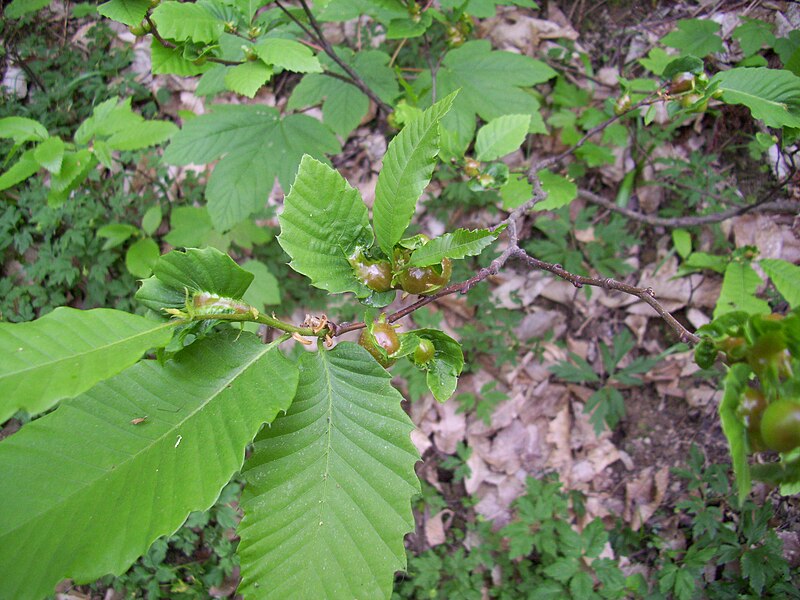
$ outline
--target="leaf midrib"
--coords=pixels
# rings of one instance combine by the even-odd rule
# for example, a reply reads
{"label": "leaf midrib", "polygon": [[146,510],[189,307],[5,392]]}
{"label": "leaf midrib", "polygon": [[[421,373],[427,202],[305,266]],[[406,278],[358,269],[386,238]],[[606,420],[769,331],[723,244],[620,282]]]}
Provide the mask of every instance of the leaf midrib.
{"label": "leaf midrib", "polygon": [[[409,266],[426,266],[439,262],[443,259],[448,257],[453,258],[459,258],[458,253],[463,249],[469,251],[470,247],[492,236],[490,232],[489,234],[456,244],[452,244],[429,254],[421,253],[422,258],[416,260],[413,255]],[[455,236],[451,235],[449,239],[454,240]]]}
{"label": "leaf midrib", "polygon": [[[409,154],[405,163],[399,171],[394,184],[390,185],[387,180],[386,184],[387,192],[385,203],[385,216],[382,220],[385,224],[380,228],[388,231],[388,239],[402,237],[403,231],[397,236],[394,232],[397,223],[406,220],[405,215],[398,215],[398,210],[403,209],[402,203],[397,202],[398,198],[407,197],[411,195],[408,189],[410,185],[402,192],[408,172],[415,172],[421,170],[416,165],[415,158],[422,148],[426,147],[430,133],[438,127],[440,118],[433,118],[430,123],[426,124],[419,138],[418,143],[414,146]],[[397,239],[387,244],[387,248],[382,248],[388,253],[388,248],[396,243]],[[416,199],[411,211],[412,217],[416,204]]]}
{"label": "leaf midrib", "polygon": [[737,88],[728,88],[721,86],[722,91],[737,94],[751,100],[756,100],[760,102],[775,106],[790,114],[788,104],[775,100],[752,94]]}
{"label": "leaf midrib", "polygon": [[[77,488],[71,493],[61,496],[61,502],[51,505],[45,510],[31,515],[28,519],[21,521],[18,526],[5,532],[6,537],[19,530],[25,525],[49,513],[59,510],[70,501],[73,497],[90,489],[99,481],[112,474],[122,472],[121,468],[133,462],[149,452],[157,445],[173,435],[175,431],[184,425],[210,403],[247,369],[273,349],[277,347],[273,341],[273,344],[265,345],[263,350],[255,355],[253,359],[242,364],[233,376],[224,379],[219,387],[209,395],[209,397],[181,420],[165,431],[163,435],[153,439],[150,443],[142,447],[139,451],[125,459],[114,464],[114,469],[102,469],[96,478],[85,480],[86,485]],[[0,538],[5,534],[1,531]]]}
{"label": "leaf midrib", "polygon": [[100,346],[95,346],[85,351],[70,355],[67,357],[52,360],[19,370],[0,375],[0,386],[5,381],[17,375],[22,374],[39,369],[47,368],[57,364],[85,356],[100,351],[105,351],[116,345],[134,341],[139,337],[148,335],[159,331],[168,327],[174,327],[179,321],[171,321],[162,324],[154,328],[135,334],[135,335]]}
{"label": "leaf midrib", "polygon": [[325,413],[327,417],[326,432],[326,459],[323,474],[323,487],[319,504],[318,518],[315,523],[322,523],[322,525],[316,525],[314,535],[315,546],[317,545],[321,535],[321,531],[325,525],[323,518],[328,491],[328,485],[330,477],[330,461],[332,446],[333,414],[333,384],[327,352],[320,348],[316,351],[320,354],[320,361],[324,367],[324,378],[326,386],[327,398],[327,408]]}

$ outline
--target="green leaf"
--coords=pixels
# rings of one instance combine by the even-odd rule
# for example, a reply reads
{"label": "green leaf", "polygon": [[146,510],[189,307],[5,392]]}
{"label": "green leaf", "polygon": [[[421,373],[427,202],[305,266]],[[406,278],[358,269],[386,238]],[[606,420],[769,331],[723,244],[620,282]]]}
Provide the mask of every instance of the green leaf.
{"label": "green leaf", "polygon": [[720,29],[720,25],[714,21],[703,19],[686,19],[677,21],[677,29],[664,36],[660,41],[665,45],[679,50],[683,53],[700,57],[704,57],[712,53],[724,51],[722,40],[717,34]]}
{"label": "green leaf", "polygon": [[280,300],[279,285],[277,280],[264,263],[256,260],[249,260],[241,265],[242,269],[252,274],[254,278],[248,289],[243,296],[244,301],[262,311],[264,306],[280,304]]}
{"label": "green leaf", "polygon": [[296,271],[308,277],[313,285],[331,293],[354,292],[359,298],[369,296],[372,291],[357,279],[348,259],[359,248],[368,248],[372,246],[373,236],[369,223],[368,213],[359,193],[335,170],[306,155],[302,160],[297,176],[289,194],[285,198],[283,211],[279,218],[281,230],[278,240],[281,246],[292,259],[290,266]]}
{"label": "green leaf", "polygon": [[776,39],[774,46],[774,50],[778,55],[784,67],[790,62],[797,51],[800,50],[800,29],[796,29],[789,32],[786,37]]}
{"label": "green leaf", "polygon": [[544,574],[562,583],[566,583],[570,579],[577,573],[578,573],[580,568],[576,558],[560,558],[555,561],[543,569]]}
{"label": "green leaf", "polygon": [[224,80],[226,87],[230,90],[252,99],[258,91],[272,76],[273,72],[272,68],[260,60],[254,61],[247,61],[242,64],[228,68]]}
{"label": "green leaf", "polygon": [[743,104],[749,108],[754,118],[761,120],[769,127],[800,127],[800,78],[788,71],[760,67],[758,68],[736,68],[718,73],[710,80],[709,87],[715,87],[722,92],[722,101],[731,104]]}
{"label": "green leaf", "polygon": [[672,232],[672,240],[676,251],[681,258],[685,260],[692,252],[692,242],[691,235],[686,229],[674,229]]}
{"label": "green leaf", "polygon": [[468,15],[478,18],[490,18],[495,16],[496,8],[497,5],[514,5],[537,9],[538,5],[534,2],[527,0],[465,0],[441,0],[442,9],[455,10],[463,8]]}
{"label": "green leaf", "polygon": [[674,58],[674,57],[662,49],[654,46],[649,52],[647,57],[638,59],[638,62],[647,69],[656,75],[661,75],[666,67]]}
{"label": "green leaf", "polygon": [[491,244],[498,236],[502,229],[491,231],[484,229],[472,230],[458,229],[451,233],[447,233],[431,240],[426,244],[417,249],[412,253],[409,266],[422,267],[441,263],[443,258],[459,259],[480,254],[484,248]]}
{"label": "green leaf", "polygon": [[382,23],[387,24],[394,18],[402,18],[408,15],[408,10],[400,0],[330,0],[320,13],[319,19],[325,21],[334,21],[339,22],[359,18],[364,14]]}
{"label": "green leaf", "polygon": [[227,299],[241,300],[253,279],[253,275],[240,267],[227,255],[214,248],[195,249],[191,248],[184,251],[175,250],[160,257],[153,267],[153,276],[143,282],[135,297],[139,302],[159,313],[165,308],[184,308],[188,295],[200,293]]}
{"label": "green leaf", "polygon": [[767,302],[756,297],[755,294],[759,286],[763,283],[761,279],[749,264],[738,262],[731,262],[726,268],[719,298],[713,314],[714,319],[725,313],[740,310],[753,314],[766,314],[771,312]]}
{"label": "green leaf", "polygon": [[661,75],[663,79],[671,79],[678,74],[688,72],[697,75],[704,72],[704,63],[702,59],[692,55],[684,55],[669,62],[663,70]]}
{"label": "green leaf", "polygon": [[151,5],[149,0],[111,0],[102,4],[97,7],[97,12],[106,17],[130,26],[140,25]]}
{"label": "green leaf", "polygon": [[607,387],[603,387],[593,393],[587,401],[583,412],[590,415],[589,421],[594,427],[595,434],[599,436],[607,426],[612,431],[625,415],[625,410],[624,399],[621,394],[616,388]]}
{"label": "green leaf", "polygon": [[62,161],[62,165],[58,174],[51,174],[50,185],[50,192],[48,196],[48,205],[57,206],[63,203],[72,191],[82,183],[97,163],[95,156],[88,149],[83,149],[76,152],[65,152]]}
{"label": "green leaf", "polygon": [[139,231],[137,227],[127,224],[116,223],[103,226],[98,229],[96,233],[97,237],[107,239],[101,250],[108,250],[119,246]]}
{"label": "green leaf", "polygon": [[21,144],[28,141],[43,141],[48,138],[48,133],[45,127],[35,120],[23,117],[13,116],[0,119],[0,139],[12,139],[15,144]]}
{"label": "green leaf", "polygon": [[475,148],[477,161],[492,161],[507,155],[519,148],[526,138],[532,116],[528,115],[505,115],[492,120],[480,129],[477,134]]}
{"label": "green leaf", "polygon": [[85,391],[98,382],[112,376],[135,363],[147,349],[165,345],[173,335],[169,325],[111,309],[96,309],[84,311],[61,307],[35,321],[16,324],[0,323],[0,353],[4,357],[0,364],[0,422],[4,422],[18,410],[25,410],[32,414],[43,412],[62,399],[72,397]]}
{"label": "green leaf", "polygon": [[50,4],[49,0],[14,0],[5,8],[4,12],[5,16],[10,19],[17,19],[25,15],[39,10],[46,7]]}
{"label": "green leaf", "polygon": [[196,247],[205,246],[213,230],[210,217],[205,207],[181,206],[172,209],[170,216],[170,232],[163,238],[174,247]]}
{"label": "green leaf", "polygon": [[150,207],[143,216],[142,221],[142,229],[146,235],[151,236],[155,233],[161,224],[163,218],[161,208],[161,206],[156,204]]}
{"label": "green leaf", "polygon": [[436,86],[432,85],[430,71],[424,71],[417,80],[414,88],[430,102],[430,90],[435,88],[438,96],[443,97],[457,90],[462,89],[453,104],[453,109],[442,121],[443,139],[448,144],[447,150],[449,154],[463,153],[472,139],[475,129],[477,115],[487,122],[507,114],[531,114],[530,133],[544,133],[546,129],[539,111],[539,101],[525,88],[552,79],[557,73],[544,63],[520,54],[492,50],[489,40],[474,40],[448,52],[436,74]]}
{"label": "green leaf", "polygon": [[169,139],[177,130],[177,126],[169,121],[159,120],[146,120],[140,115],[132,111],[130,98],[119,100],[116,96],[95,106],[92,116],[85,120],[81,125],[75,135],[75,142],[81,144],[89,144],[92,138],[106,140],[106,150],[136,150],[159,144]]}
{"label": "green leaf", "polygon": [[389,24],[386,31],[386,39],[394,39],[413,38],[421,36],[426,32],[433,22],[433,18],[430,11],[425,11],[415,19],[408,16],[404,18],[392,19]]}
{"label": "green leaf", "polygon": [[502,205],[505,210],[512,210],[520,206],[532,198],[532,187],[525,175],[516,173],[511,173],[507,181],[500,189],[500,195],[503,201]]}
{"label": "green leaf", "polygon": [[206,192],[209,213],[216,230],[226,231],[263,207],[277,177],[284,190],[289,190],[304,152],[323,161],[325,153],[340,152],[340,146],[334,135],[317,120],[304,115],[291,115],[282,119],[276,109],[260,105],[215,105],[211,112],[190,120],[172,139],[164,154],[164,161],[180,165],[211,162],[221,157],[209,180]]}
{"label": "green leaf", "polygon": [[39,163],[34,157],[34,150],[28,150],[21,155],[17,162],[12,165],[8,170],[0,175],[0,191],[7,189],[25,180],[34,174],[38,172],[41,167]]}
{"label": "green leaf", "polygon": [[157,40],[154,37],[151,43],[151,69],[153,74],[173,74],[185,77],[195,76],[200,74],[211,68],[212,64],[208,63],[202,65],[198,65],[191,61],[184,58],[183,51],[180,47],[170,48],[164,46]]}
{"label": "green leaf", "polygon": [[152,238],[143,238],[132,244],[126,253],[125,261],[127,270],[136,277],[142,278],[150,276],[153,267],[158,260],[160,255],[160,250],[158,245]]}
{"label": "green leaf", "polygon": [[[287,105],[288,109],[299,109],[322,102],[323,122],[338,134],[345,138],[358,126],[369,110],[369,99],[356,87],[342,80],[326,75],[312,73],[305,76],[294,89]],[[336,47],[336,51],[340,58],[354,69],[371,89],[384,101],[391,104],[398,93],[397,79],[393,70],[389,67],[390,55],[376,50],[368,50],[355,53],[349,49]],[[322,56],[321,61],[327,71],[344,76],[344,71],[327,56]]]}
{"label": "green leaf", "polygon": [[224,22],[206,9],[200,4],[166,1],[158,5],[152,12],[152,18],[156,24],[160,35],[165,38],[178,41],[192,40],[190,41],[210,44],[218,40],[224,29]]}
{"label": "green leaf", "polygon": [[750,56],[758,52],[764,46],[771,47],[775,44],[776,39],[772,31],[773,25],[757,19],[742,17],[744,22],[733,30],[731,36],[739,41],[742,50],[746,56]]}
{"label": "green leaf", "polygon": [[722,428],[728,442],[736,480],[740,504],[748,497],[751,487],[751,482],[749,464],[747,460],[747,430],[737,414],[740,398],[748,381],[751,372],[748,364],[738,363],[731,366],[726,376],[724,384],[724,395],[719,407],[719,412]]}
{"label": "green leaf", "polygon": [[367,599],[390,598],[395,571],[405,569],[406,559],[403,537],[415,528],[409,499],[421,490],[413,468],[419,456],[408,435],[414,427],[400,405],[402,397],[390,384],[391,378],[362,347],[345,341],[332,350],[304,354],[300,360],[301,374],[296,396],[287,414],[259,433],[243,473],[247,483],[241,502],[245,515],[239,527],[242,580],[239,590],[245,598],[280,599],[290,598]]}
{"label": "green leaf", "polygon": [[613,164],[615,159],[613,152],[608,148],[591,142],[587,142],[575,151],[576,156],[585,162],[590,168],[599,167],[608,164]]}
{"label": "green leaf", "polygon": [[261,426],[289,407],[298,378],[297,368],[273,346],[265,346],[254,335],[232,332],[196,342],[163,367],[155,361],[144,361],[61,406],[55,412],[29,424],[0,444],[0,573],[0,596],[7,598],[40,598],[53,593],[56,583],[68,576],[79,582],[89,582],[108,573],[120,574],[159,537],[175,531],[191,511],[208,509],[243,462],[245,448]]}
{"label": "green leaf", "polygon": [[411,121],[403,129],[389,144],[377,182],[373,210],[373,217],[377,242],[386,255],[391,257],[393,247],[403,236],[412,218],[420,195],[430,181],[438,157],[439,122],[452,106],[455,94],[451,94],[428,109],[418,118]]}
{"label": "green leaf", "polygon": [[34,157],[41,167],[54,174],[58,174],[61,169],[64,153],[64,142],[58,137],[50,137],[45,140],[36,146],[34,150]]}
{"label": "green leaf", "polygon": [[778,291],[788,303],[792,309],[800,307],[800,267],[781,259],[763,259],[759,263],[763,270],[772,281]]}
{"label": "green leaf", "polygon": [[318,59],[310,48],[294,40],[275,38],[267,38],[255,45],[253,49],[261,60],[268,64],[298,73],[322,73],[322,67]]}
{"label": "green leaf", "polygon": [[427,372],[426,383],[437,401],[444,402],[449,399],[456,390],[458,379],[464,365],[463,353],[460,344],[442,331],[435,329],[420,329],[406,332],[429,340],[433,343],[435,351],[433,359],[423,366]]}
{"label": "green leaf", "polygon": [[577,196],[577,185],[571,180],[545,169],[537,173],[543,190],[547,193],[547,198],[535,205],[535,210],[555,210],[567,205],[573,201]]}
{"label": "green leaf", "polygon": [[113,150],[127,151],[132,150],[137,150],[157,145],[166,142],[179,129],[176,125],[170,122],[162,120],[145,120],[140,117],[139,121],[129,127],[121,128],[113,133],[107,140],[108,147]]}

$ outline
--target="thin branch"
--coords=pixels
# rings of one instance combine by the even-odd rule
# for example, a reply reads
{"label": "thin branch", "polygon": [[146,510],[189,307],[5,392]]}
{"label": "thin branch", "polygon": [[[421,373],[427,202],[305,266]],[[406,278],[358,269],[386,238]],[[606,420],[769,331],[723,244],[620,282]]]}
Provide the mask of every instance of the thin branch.
{"label": "thin branch", "polygon": [[588,285],[605,289],[619,291],[636,297],[651,306],[658,314],[678,335],[682,342],[698,343],[700,338],[688,330],[675,319],[656,299],[655,291],[651,288],[640,288],[609,278],[597,278],[578,275],[568,272],[559,264],[548,263],[532,257],[525,250],[517,248],[511,255],[517,259],[536,269],[547,271],[571,283],[577,288]]}
{"label": "thin branch", "polygon": [[774,186],[764,196],[754,203],[746,206],[734,207],[721,212],[707,215],[669,218],[648,215],[620,206],[609,200],[587,190],[580,189],[578,193],[579,197],[612,211],[623,215],[631,219],[653,226],[661,226],[674,228],[681,227],[688,227],[721,222],[725,220],[751,212],[757,209],[768,210],[772,209],[782,211],[798,207],[796,203],[771,203],[776,194],[794,177],[794,170]]}
{"label": "thin branch", "polygon": [[319,45],[320,41],[316,34],[311,30],[303,23],[292,14],[288,9],[283,6],[279,0],[274,0],[279,9],[285,14],[299,27],[303,30],[305,34],[312,38],[313,41]]}
{"label": "thin branch", "polygon": [[[698,343],[700,338],[688,330],[664,308],[656,298],[656,292],[651,288],[641,288],[627,284],[611,278],[600,278],[578,275],[565,270],[561,265],[542,261],[531,256],[523,249],[519,247],[515,221],[510,221],[507,228],[508,242],[506,249],[486,267],[467,280],[450,285],[431,295],[423,297],[417,301],[389,315],[386,320],[391,323],[397,321],[439,298],[457,293],[464,294],[477,284],[498,273],[503,266],[511,259],[516,259],[535,269],[549,272],[556,276],[569,282],[577,288],[587,285],[620,292],[634,296],[646,303],[675,331],[682,342]],[[342,325],[335,328],[335,336],[366,327],[363,322]]]}
{"label": "thin branch", "polygon": [[563,152],[555,156],[537,162],[532,165],[529,171],[529,181],[540,170],[551,166],[560,162],[575,152],[591,139],[595,135],[601,132],[615,122],[642,107],[662,100],[657,94],[651,94],[620,114],[616,114],[588,131],[579,141]]}
{"label": "thin branch", "polygon": [[387,114],[392,113],[392,107],[379,98],[364,81],[358,73],[349,65],[341,59],[327,40],[319,24],[314,16],[305,0],[300,0],[300,3],[309,21],[310,26],[314,33],[314,36],[327,55],[352,79],[351,83],[374,102],[380,110]]}

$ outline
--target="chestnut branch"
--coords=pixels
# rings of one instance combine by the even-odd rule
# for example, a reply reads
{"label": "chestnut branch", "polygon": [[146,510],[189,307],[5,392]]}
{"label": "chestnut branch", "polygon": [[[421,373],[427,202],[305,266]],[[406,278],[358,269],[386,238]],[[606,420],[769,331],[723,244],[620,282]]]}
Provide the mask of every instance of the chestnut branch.
{"label": "chestnut branch", "polygon": [[[657,299],[655,291],[651,288],[641,288],[610,278],[601,278],[578,275],[568,271],[560,265],[543,261],[529,255],[519,244],[515,221],[508,221],[507,235],[508,242],[504,251],[487,266],[481,269],[472,277],[465,281],[452,284],[389,315],[386,321],[393,323],[409,315],[415,311],[440,298],[457,293],[465,294],[477,284],[500,272],[509,260],[513,259],[521,262],[532,268],[549,272],[556,276],[569,282],[578,288],[586,285],[624,293],[634,296],[649,305],[675,332],[682,342],[698,343],[700,338],[686,328],[665,309]],[[360,322],[347,324],[336,327],[332,335],[337,336],[347,332],[363,328],[365,324]]]}

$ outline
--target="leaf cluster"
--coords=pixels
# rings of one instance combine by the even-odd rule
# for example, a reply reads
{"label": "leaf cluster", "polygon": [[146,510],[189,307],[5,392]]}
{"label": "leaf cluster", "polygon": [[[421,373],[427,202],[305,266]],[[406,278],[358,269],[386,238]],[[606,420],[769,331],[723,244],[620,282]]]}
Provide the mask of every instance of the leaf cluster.
{"label": "leaf cluster", "polygon": [[574,353],[569,352],[569,359],[552,366],[550,370],[560,379],[573,383],[588,384],[597,388],[587,401],[583,412],[591,414],[590,421],[593,425],[596,433],[600,434],[606,427],[613,430],[625,415],[625,402],[620,387],[640,386],[644,384],[639,375],[649,371],[674,349],[670,349],[654,357],[641,356],[634,359],[622,368],[618,365],[636,345],[628,329],[623,329],[613,337],[613,342],[610,347],[602,341],[598,342],[602,367],[600,374],[583,358]]}

